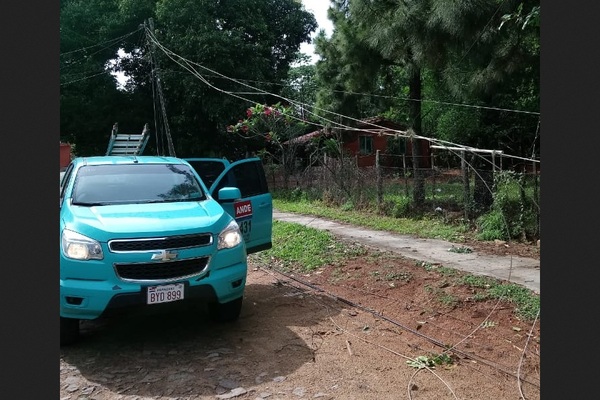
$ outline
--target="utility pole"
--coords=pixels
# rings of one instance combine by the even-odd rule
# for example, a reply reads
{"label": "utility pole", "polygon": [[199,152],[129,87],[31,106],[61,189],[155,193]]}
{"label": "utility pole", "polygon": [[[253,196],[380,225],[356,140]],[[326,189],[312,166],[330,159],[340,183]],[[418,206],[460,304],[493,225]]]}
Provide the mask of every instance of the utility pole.
{"label": "utility pole", "polygon": [[[152,78],[156,85],[158,94],[158,100],[162,117],[162,121],[164,125],[164,133],[167,140],[168,150],[170,156],[176,157],[175,151],[170,132],[167,119],[165,101],[160,78],[160,72],[156,57],[156,47],[154,33],[155,32],[154,27],[153,18],[148,19],[148,23],[146,35],[149,36],[150,45],[150,55],[152,66]],[[156,114],[156,107],[155,112]],[[157,146],[158,148],[158,141]]]}

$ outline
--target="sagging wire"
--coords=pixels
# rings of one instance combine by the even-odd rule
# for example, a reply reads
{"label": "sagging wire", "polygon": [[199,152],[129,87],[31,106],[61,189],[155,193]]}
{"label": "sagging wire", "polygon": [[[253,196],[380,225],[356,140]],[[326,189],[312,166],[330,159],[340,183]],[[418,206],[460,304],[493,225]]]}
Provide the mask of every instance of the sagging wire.
{"label": "sagging wire", "polygon": [[[272,270],[285,277],[312,289],[316,292],[325,294],[326,296],[357,309],[365,311],[380,319],[384,320],[406,331],[415,335],[440,348],[446,349],[447,345],[433,338],[421,333],[385,316],[377,311],[361,305],[325,290],[301,279],[295,277],[280,270],[272,268]],[[505,367],[473,354],[455,348],[450,351],[456,355],[471,359],[495,369],[509,376],[515,377],[514,373],[510,371]],[[524,381],[534,386],[539,386],[534,382]],[[263,271],[268,272],[265,268],[259,267]]]}
{"label": "sagging wire", "polygon": [[[414,134],[406,130],[401,130],[385,127],[372,122],[362,120],[350,117],[331,111],[293,100],[277,94],[272,93],[227,76],[183,57],[172,51],[167,48],[158,41],[150,31],[149,36],[154,43],[173,61],[191,73],[211,88],[220,92],[237,98],[252,104],[255,102],[248,98],[240,96],[239,94],[254,95],[267,95],[275,97],[285,101],[291,104],[305,108],[311,108],[331,114],[334,116],[343,118],[350,121],[368,125],[375,129],[368,129],[352,127],[320,116],[308,110],[307,111],[314,116],[319,119],[329,123],[334,127],[351,131],[363,131],[391,136],[425,140],[438,143],[461,148],[471,152],[479,150],[469,146],[465,146],[442,140]],[[236,92],[222,89],[209,82],[194,66],[198,67],[217,76],[254,90],[250,92]],[[504,157],[509,157],[519,158],[528,161],[536,162],[537,160],[531,160],[519,157],[503,154]],[[304,123],[308,121],[292,116],[290,117]],[[310,123],[317,126],[324,127],[321,125]],[[487,162],[489,161],[483,157],[481,158]]]}
{"label": "sagging wire", "polygon": [[[365,343],[382,349],[390,353],[403,358],[409,361],[415,362],[419,361],[414,358],[398,352],[380,344],[372,342],[349,331],[341,326],[330,316],[329,319],[334,326],[340,331],[346,334],[354,337]],[[427,370],[446,386],[455,399],[459,400],[450,385],[442,378],[430,367],[426,365],[422,365],[422,368],[417,369],[417,373],[423,369]],[[310,285],[303,281],[297,280],[297,282],[307,286],[314,291],[323,292],[329,297],[337,301],[342,299],[321,289]],[[274,269],[272,270],[288,278],[290,278],[290,276],[281,272],[281,271]],[[411,387],[409,380],[409,389],[408,394],[409,398],[412,398],[410,387]],[[271,272],[260,267],[258,268],[273,276]],[[416,373],[411,377],[411,381],[416,374]],[[276,277],[272,277],[278,281],[279,281]]]}

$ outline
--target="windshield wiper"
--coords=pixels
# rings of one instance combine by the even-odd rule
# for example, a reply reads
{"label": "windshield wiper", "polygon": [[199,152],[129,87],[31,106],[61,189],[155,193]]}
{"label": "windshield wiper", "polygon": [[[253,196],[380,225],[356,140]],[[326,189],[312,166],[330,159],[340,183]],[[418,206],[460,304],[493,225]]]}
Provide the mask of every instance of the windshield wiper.
{"label": "windshield wiper", "polygon": [[109,205],[112,203],[102,202],[74,202],[76,201],[72,202],[72,205],[81,206],[85,206],[89,207],[96,206],[102,206]]}

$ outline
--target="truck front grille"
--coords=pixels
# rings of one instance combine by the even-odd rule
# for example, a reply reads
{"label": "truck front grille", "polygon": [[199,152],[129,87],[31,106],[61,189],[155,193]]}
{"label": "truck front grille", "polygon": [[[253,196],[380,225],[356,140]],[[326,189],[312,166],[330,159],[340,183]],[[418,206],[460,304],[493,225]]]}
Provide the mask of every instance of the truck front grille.
{"label": "truck front grille", "polygon": [[190,277],[201,274],[206,268],[208,264],[209,257],[203,257],[191,259],[164,262],[142,263],[116,263],[114,266],[117,276],[122,279],[128,281],[172,281]]}
{"label": "truck front grille", "polygon": [[200,234],[155,238],[133,239],[121,239],[108,241],[109,249],[113,252],[133,252],[187,248],[198,247],[211,245],[213,241],[213,236],[209,233]]}

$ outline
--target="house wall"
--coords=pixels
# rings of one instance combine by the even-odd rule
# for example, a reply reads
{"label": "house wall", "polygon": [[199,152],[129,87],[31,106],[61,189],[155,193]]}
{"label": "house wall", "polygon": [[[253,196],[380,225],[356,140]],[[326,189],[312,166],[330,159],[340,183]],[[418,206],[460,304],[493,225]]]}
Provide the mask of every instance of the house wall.
{"label": "house wall", "polygon": [[[382,153],[386,153],[387,148],[388,135],[369,134],[373,137],[373,154],[367,155],[360,155],[360,147],[359,136],[366,136],[370,133],[365,133],[353,132],[344,138],[344,148],[350,155],[358,157],[358,164],[360,167],[375,166],[375,154],[378,149]],[[419,140],[419,144],[421,148],[421,153],[423,157],[421,161],[421,168],[431,168],[431,150],[429,141],[425,140]],[[412,157],[412,146],[409,139],[407,139],[406,148],[406,156],[409,160],[409,162],[412,166],[412,160],[409,158]]]}
{"label": "house wall", "polygon": [[67,143],[62,143],[61,141],[60,146],[60,169],[62,170],[66,168],[69,164],[71,160],[71,145]]}
{"label": "house wall", "polygon": [[360,145],[359,136],[373,136],[373,154],[378,150],[384,153],[387,149],[387,136],[367,133],[362,133],[354,132],[350,134],[344,140],[344,149],[347,150],[350,155],[360,155]]}

